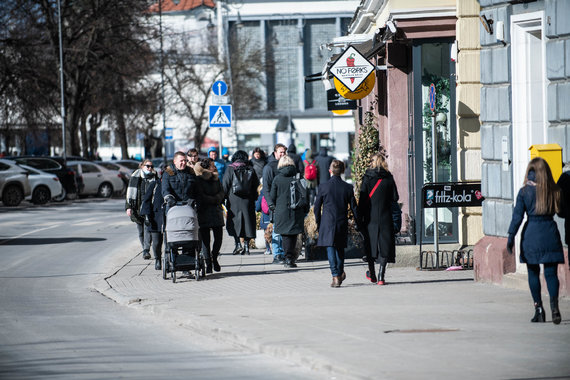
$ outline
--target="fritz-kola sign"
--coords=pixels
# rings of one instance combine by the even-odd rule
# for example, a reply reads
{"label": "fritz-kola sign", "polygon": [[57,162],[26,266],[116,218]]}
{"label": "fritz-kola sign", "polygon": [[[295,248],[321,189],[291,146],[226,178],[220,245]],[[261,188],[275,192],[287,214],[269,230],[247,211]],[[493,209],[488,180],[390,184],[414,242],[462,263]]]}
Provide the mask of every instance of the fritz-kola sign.
{"label": "fritz-kola sign", "polygon": [[422,192],[422,201],[424,209],[425,208],[458,207],[476,207],[481,206],[484,199],[481,192],[481,183],[435,183],[424,185]]}
{"label": "fritz-kola sign", "polygon": [[352,46],[349,46],[341,55],[330,68],[330,73],[345,86],[351,91],[355,91],[365,80],[376,67],[371,63],[356,49]]}

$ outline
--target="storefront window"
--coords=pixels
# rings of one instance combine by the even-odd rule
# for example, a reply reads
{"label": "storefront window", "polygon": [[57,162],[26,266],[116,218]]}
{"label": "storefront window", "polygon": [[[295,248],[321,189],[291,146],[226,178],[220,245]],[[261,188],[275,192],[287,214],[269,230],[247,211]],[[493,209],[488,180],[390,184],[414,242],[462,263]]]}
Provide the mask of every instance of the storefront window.
{"label": "storefront window", "polygon": [[[452,83],[452,66],[450,58],[450,43],[425,43],[414,47],[414,69],[415,87],[419,94],[415,99],[416,129],[416,165],[417,175],[416,180],[418,189],[426,183],[433,182],[454,182],[456,175],[454,146],[456,138],[455,133],[454,87]],[[424,210],[423,228],[421,232],[423,241],[429,242],[433,240],[435,212],[437,211],[439,237],[440,241],[453,241],[457,239],[457,210],[446,208]],[[433,83],[435,90],[435,112],[430,111],[430,87]],[[436,156],[436,169],[434,174],[432,157],[434,149]],[[432,138],[432,124],[435,128],[435,150]],[[419,208],[423,203],[417,202]],[[433,117],[435,113],[435,124]]]}

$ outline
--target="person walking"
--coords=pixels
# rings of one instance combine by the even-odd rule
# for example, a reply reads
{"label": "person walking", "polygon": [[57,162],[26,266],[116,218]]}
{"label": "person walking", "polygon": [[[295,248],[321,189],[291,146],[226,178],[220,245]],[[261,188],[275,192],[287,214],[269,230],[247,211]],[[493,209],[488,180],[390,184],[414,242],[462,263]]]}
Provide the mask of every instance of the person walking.
{"label": "person walking", "polygon": [[319,232],[317,246],[326,247],[332,278],[331,287],[339,288],[346,277],[344,269],[344,251],[347,246],[348,234],[348,207],[352,211],[356,221],[357,219],[356,202],[354,194],[353,186],[342,180],[340,176],[344,171],[345,167],[343,162],[338,160],[333,160],[329,169],[331,176],[330,180],[319,186],[319,190],[314,205],[315,220],[317,224]]}
{"label": "person walking", "polygon": [[559,263],[564,263],[563,249],[560,235],[556,223],[553,219],[553,214],[561,212],[561,194],[560,189],[554,182],[550,168],[546,161],[538,156],[530,161],[527,167],[523,186],[519,191],[508,232],[507,251],[512,255],[515,242],[515,237],[526,212],[527,218],[521,234],[520,253],[519,258],[521,263],[527,263],[529,288],[534,302],[535,313],[530,322],[545,322],[545,313],[542,302],[540,276],[540,264],[544,265],[544,275],[550,297],[550,303],[553,323],[558,324],[562,321],[558,303],[559,287],[560,286],[557,272]]}
{"label": "person walking", "polygon": [[186,153],[179,151],[174,154],[173,163],[175,168],[167,167],[163,173],[162,186],[162,192],[165,202],[167,202],[169,207],[171,207],[177,203],[175,202],[186,202],[196,199],[195,188],[194,184],[196,179],[193,168],[187,167],[187,162],[188,162]]}
{"label": "person walking", "polygon": [[145,227],[145,219],[140,213],[143,198],[148,189],[153,187],[157,177],[152,163],[149,159],[142,161],[139,167],[132,174],[130,178],[126,193],[126,202],[125,207],[126,213],[137,226],[139,239],[141,243],[143,255],[143,259],[147,260],[151,259],[150,251],[152,236]]}
{"label": "person walking", "polygon": [[255,147],[252,153],[252,155],[251,162],[258,178],[258,179],[262,179],[263,177],[263,170],[267,162],[267,158],[265,152],[259,147]]}
{"label": "person walking", "polygon": [[[262,181],[264,194],[267,194],[266,199],[271,210],[276,206],[271,204],[270,194],[273,180],[278,175],[278,163],[281,158],[286,155],[287,149],[285,145],[279,143],[274,146],[274,152],[270,155],[264,168]],[[271,242],[273,257],[273,264],[280,264],[284,263],[284,254],[281,237],[273,228],[272,237],[272,244]],[[271,212],[271,221],[274,218],[272,210]]]}
{"label": "person walking", "polygon": [[297,171],[293,160],[288,156],[284,156],[280,158],[278,165],[278,174],[272,182],[268,205],[273,210],[274,232],[282,236],[282,245],[285,257],[284,264],[285,268],[294,268],[298,266],[295,263],[297,256],[296,248],[297,236],[304,231],[304,219],[309,207],[306,198],[306,194],[302,194],[306,201],[303,206],[293,209],[291,199],[291,190],[290,185],[296,178]]}
{"label": "person walking", "polygon": [[309,200],[311,207],[314,203],[319,183],[319,167],[317,161],[313,158],[311,149],[306,149],[304,156],[304,178],[306,182],[306,186],[309,196]]}
{"label": "person walking", "polygon": [[[267,228],[271,222],[269,213],[270,213],[269,207],[265,198],[265,195],[263,191],[263,186],[260,184],[258,187],[258,191],[259,195],[257,199],[255,204],[255,208],[256,212],[260,212],[260,227],[265,233],[264,235],[268,233]],[[271,249],[271,245],[265,238],[265,243],[266,249],[264,253],[266,255],[272,255]]]}
{"label": "person walking", "polygon": [[[225,195],[218,177],[218,173],[214,163],[211,159],[207,158],[195,163],[194,170],[197,176],[196,185],[196,193],[199,206],[198,213],[199,231],[202,243],[202,250],[206,263],[206,273],[212,273],[212,264],[214,271],[219,272],[221,269],[218,260],[219,253],[222,243],[224,222],[222,205]],[[214,237],[213,246],[210,246],[210,232],[212,232]]]}
{"label": "person walking", "polygon": [[227,169],[223,179],[223,188],[226,195],[226,207],[228,211],[227,219],[228,231],[232,231],[238,237],[245,240],[242,250],[234,250],[233,254],[250,254],[249,241],[256,238],[256,226],[255,203],[257,196],[257,188],[259,185],[259,181],[245,151],[237,150],[232,157],[232,162]]}
{"label": "person walking", "polygon": [[334,157],[328,155],[328,151],[326,147],[321,147],[318,154],[314,158],[317,162],[319,167],[324,169],[319,171],[319,184],[324,183],[330,179],[330,174],[328,170],[332,161]]}
{"label": "person walking", "polygon": [[147,190],[142,201],[141,210],[141,214],[145,219],[145,229],[151,234],[152,240],[152,248],[155,260],[155,270],[162,270],[162,265],[161,261],[162,255],[163,233],[163,229],[164,211],[163,207],[164,199],[162,195],[162,190],[161,181],[158,176],[152,187]]}
{"label": "person walking", "polygon": [[213,160],[215,164],[218,171],[218,173],[220,177],[220,181],[221,181],[225,173],[226,168],[226,164],[220,157],[219,159],[218,151],[216,147],[213,146],[208,149],[207,153],[209,158]]}
{"label": "person walking", "polygon": [[287,149],[287,155],[291,157],[293,160],[295,164],[295,166],[302,179],[304,175],[304,164],[302,159],[300,155],[297,154],[297,150],[295,144],[291,143]]}
{"label": "person walking", "polygon": [[[378,152],[372,156],[370,168],[365,171],[360,190],[357,211],[360,229],[364,236],[364,244],[369,269],[366,273],[366,278],[372,282],[381,285],[385,285],[385,274],[387,263],[395,263],[395,235],[392,211],[393,203],[398,201],[399,197],[396,184],[383,155]],[[375,273],[375,262],[379,264],[378,277]]]}

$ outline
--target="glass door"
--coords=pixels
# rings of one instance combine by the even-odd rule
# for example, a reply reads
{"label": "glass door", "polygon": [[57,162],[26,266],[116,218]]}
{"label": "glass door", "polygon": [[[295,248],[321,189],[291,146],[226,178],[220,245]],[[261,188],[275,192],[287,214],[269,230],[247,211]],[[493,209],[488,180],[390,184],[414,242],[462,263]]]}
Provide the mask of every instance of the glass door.
{"label": "glass door", "polygon": [[[439,242],[458,242],[458,223],[457,218],[458,212],[456,208],[425,209],[422,214],[421,189],[425,183],[434,182],[452,182],[457,180],[455,98],[455,83],[454,74],[455,66],[450,57],[451,41],[427,41],[416,43],[413,48],[414,102],[415,169],[416,177],[416,215],[425,219],[416,223],[418,238],[425,243],[433,243],[435,213],[437,209]],[[435,150],[432,143],[432,112],[430,108],[430,87],[433,83],[435,90]],[[434,179],[432,157],[434,149],[436,157],[436,170]]]}

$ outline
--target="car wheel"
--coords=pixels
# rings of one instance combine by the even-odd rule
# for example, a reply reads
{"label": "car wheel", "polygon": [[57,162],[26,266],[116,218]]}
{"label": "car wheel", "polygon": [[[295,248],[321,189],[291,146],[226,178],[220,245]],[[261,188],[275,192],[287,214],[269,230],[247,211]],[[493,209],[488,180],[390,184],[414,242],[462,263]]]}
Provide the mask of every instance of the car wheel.
{"label": "car wheel", "polygon": [[4,190],[2,197],[2,201],[5,206],[12,207],[18,206],[24,198],[24,194],[22,190],[19,186],[15,185],[8,185]]}
{"label": "car wheel", "polygon": [[65,200],[67,193],[67,191],[64,187],[62,190],[62,193],[56,197],[53,198],[53,200],[57,202],[61,202]]}
{"label": "car wheel", "polygon": [[44,186],[39,186],[34,189],[34,190],[32,194],[32,202],[36,204],[44,204],[48,202],[51,198],[51,194],[50,189]]}
{"label": "car wheel", "polygon": [[113,188],[111,184],[107,182],[103,182],[99,187],[98,191],[98,195],[99,197],[108,198],[112,196],[113,192]]}

